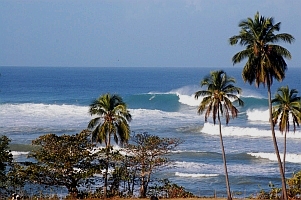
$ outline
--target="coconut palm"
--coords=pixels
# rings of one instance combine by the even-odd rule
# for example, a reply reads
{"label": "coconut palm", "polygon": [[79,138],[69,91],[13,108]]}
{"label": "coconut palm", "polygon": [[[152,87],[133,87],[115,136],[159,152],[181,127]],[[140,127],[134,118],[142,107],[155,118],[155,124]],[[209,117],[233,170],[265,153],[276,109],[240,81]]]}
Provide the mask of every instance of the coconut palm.
{"label": "coconut palm", "polygon": [[[257,12],[255,15],[254,20],[249,18],[240,22],[239,26],[241,29],[239,35],[232,36],[229,40],[230,44],[233,45],[239,44],[247,48],[235,54],[232,59],[234,65],[247,58],[248,59],[243,69],[242,74],[243,80],[251,84],[255,81],[256,88],[261,84],[266,87],[267,85],[269,109],[269,119],[272,119],[271,89],[271,87],[274,78],[279,81],[283,80],[285,76],[285,72],[287,68],[287,65],[284,58],[290,59],[292,54],[285,48],[276,44],[274,44],[280,41],[290,43],[294,42],[294,37],[286,33],[275,34],[275,32],[280,30],[280,22],[275,24],[273,18],[266,18],[262,16]],[[277,141],[275,135],[273,120],[270,120],[270,124],[275,151],[277,158],[282,182],[283,198],[287,200],[285,179],[279,153]]]}
{"label": "coconut palm", "polygon": [[204,96],[197,110],[198,114],[205,112],[205,123],[212,112],[213,123],[216,124],[216,119],[217,119],[219,126],[220,139],[224,166],[226,182],[227,192],[227,199],[230,200],[232,199],[227,169],[227,164],[226,159],[221,128],[221,121],[220,116],[224,115],[226,120],[226,124],[228,124],[230,119],[230,113],[234,119],[238,114],[238,109],[233,105],[231,100],[238,100],[239,105],[243,106],[243,101],[235,93],[239,94],[242,90],[231,83],[235,83],[235,79],[227,76],[225,72],[221,70],[217,71],[213,71],[201,81],[201,87],[206,85],[207,90],[198,91],[195,93],[195,97],[197,100],[200,96]]}
{"label": "coconut palm", "polygon": [[276,125],[279,118],[279,129],[282,135],[284,131],[284,143],[283,162],[282,160],[283,164],[284,176],[285,174],[285,170],[286,148],[286,140],[287,132],[289,132],[290,121],[290,117],[293,123],[294,133],[297,125],[299,128],[299,124],[301,121],[301,104],[300,100],[301,98],[297,95],[298,91],[295,89],[289,90],[289,86],[283,87],[282,87],[278,88],[278,93],[276,94],[274,99],[272,99],[272,105],[273,103],[277,104],[273,107],[273,114],[272,112],[274,125]]}
{"label": "coconut palm", "polygon": [[121,97],[117,95],[112,95],[108,93],[101,96],[97,99],[90,105],[89,112],[92,115],[96,115],[99,116],[91,120],[88,125],[88,129],[92,129],[92,140],[101,143],[105,142],[106,150],[106,166],[104,178],[105,183],[104,184],[104,196],[107,197],[107,187],[109,154],[111,147],[111,135],[114,139],[117,144],[122,144],[128,141],[130,134],[129,122],[131,121],[131,116],[128,110],[126,105],[123,101]]}

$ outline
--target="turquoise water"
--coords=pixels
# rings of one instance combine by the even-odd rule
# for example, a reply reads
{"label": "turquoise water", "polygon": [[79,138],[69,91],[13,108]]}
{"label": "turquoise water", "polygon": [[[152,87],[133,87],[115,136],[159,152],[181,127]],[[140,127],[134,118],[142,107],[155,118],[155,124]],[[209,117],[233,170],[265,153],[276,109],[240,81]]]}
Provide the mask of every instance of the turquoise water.
{"label": "turquoise water", "polygon": [[[132,132],[146,132],[164,137],[174,137],[181,138],[184,142],[171,155],[172,162],[169,169],[161,171],[157,176],[166,177],[197,195],[206,196],[212,196],[215,190],[218,196],[226,195],[218,128],[210,122],[204,124],[204,116],[199,116],[196,111],[199,100],[194,99],[194,92],[201,89],[199,85],[202,78],[216,68],[98,68],[34,67],[0,67],[0,135],[6,135],[12,139],[14,157],[18,160],[24,160],[28,151],[25,147],[32,140],[45,133],[68,134],[75,134],[86,128],[91,117],[88,113],[88,107],[92,100],[105,93],[119,94],[128,105],[134,120],[130,124]],[[235,77],[237,81],[236,85],[244,89],[241,97],[245,103],[244,108],[239,108],[240,113],[237,119],[232,119],[228,126],[223,125],[222,129],[227,157],[231,188],[235,192],[240,192],[246,196],[259,192],[261,188],[267,188],[271,180],[276,186],[280,184],[278,166],[274,152],[268,120],[267,93],[264,87],[257,89],[253,85],[245,84],[241,79],[241,69],[237,67],[224,68],[228,75]],[[301,169],[301,132],[300,128],[294,133],[288,134],[287,176]],[[292,68],[287,71],[287,76],[283,83],[274,82],[272,90],[274,95],[279,86],[286,85],[301,91],[301,83],[299,78],[301,70]],[[283,136],[277,131],[280,152],[283,150]]]}

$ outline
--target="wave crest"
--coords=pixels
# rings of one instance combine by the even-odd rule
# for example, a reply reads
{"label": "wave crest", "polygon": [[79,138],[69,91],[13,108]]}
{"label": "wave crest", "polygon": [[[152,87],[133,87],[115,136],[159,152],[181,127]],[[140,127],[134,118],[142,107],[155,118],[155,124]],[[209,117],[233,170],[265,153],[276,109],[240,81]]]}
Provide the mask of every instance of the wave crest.
{"label": "wave crest", "polygon": [[220,175],[218,174],[205,174],[191,173],[187,173],[175,172],[175,176],[186,177],[191,177],[195,178],[204,177],[215,177]]}
{"label": "wave crest", "polygon": [[[264,137],[271,137],[271,130],[266,130],[255,128],[245,127],[227,126],[223,126],[222,124],[222,132],[223,136],[242,136],[259,137],[257,138]],[[201,128],[201,132],[211,135],[219,135],[219,126],[208,122],[206,123],[204,123],[204,125],[202,129]],[[287,138],[301,138],[301,131],[297,131],[293,134],[287,134]],[[284,137],[284,135],[279,131],[275,131],[277,137]]]}
{"label": "wave crest", "polygon": [[[258,153],[247,153],[250,155],[254,157],[259,158],[267,159],[273,161],[277,161],[277,158],[275,153],[266,153],[260,152]],[[297,163],[301,163],[301,154],[286,154],[286,162]],[[283,157],[283,154],[280,154],[281,157]]]}

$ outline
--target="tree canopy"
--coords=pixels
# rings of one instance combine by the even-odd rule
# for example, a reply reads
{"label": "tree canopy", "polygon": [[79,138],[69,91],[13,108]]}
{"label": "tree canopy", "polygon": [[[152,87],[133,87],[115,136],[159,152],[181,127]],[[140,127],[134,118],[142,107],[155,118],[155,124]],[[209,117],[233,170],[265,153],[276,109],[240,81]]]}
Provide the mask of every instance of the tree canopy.
{"label": "tree canopy", "polygon": [[84,181],[89,181],[88,178],[92,177],[99,167],[99,164],[95,162],[96,155],[93,152],[94,144],[88,139],[90,132],[84,129],[81,133],[74,135],[66,135],[58,136],[54,134],[46,134],[32,141],[32,145],[38,145],[40,148],[31,152],[29,156],[37,161],[29,164],[25,169],[24,174],[30,182],[52,186],[65,186],[68,190],[69,194],[76,197],[78,193],[78,187],[82,184],[87,183]]}
{"label": "tree canopy", "polygon": [[127,144],[125,150],[132,158],[132,163],[131,168],[134,168],[136,170],[131,170],[138,174],[130,177],[139,177],[140,187],[140,197],[145,198],[148,187],[151,180],[151,175],[157,170],[165,165],[169,162],[168,158],[166,156],[179,145],[182,141],[176,138],[161,138],[158,136],[149,134],[145,132],[143,133],[137,134],[133,136],[131,144]]}
{"label": "tree canopy", "polygon": [[13,160],[13,156],[9,148],[10,139],[6,136],[1,136],[0,139],[0,193],[4,192],[2,190],[6,189],[7,187],[7,186],[8,176],[7,178],[8,167],[12,165]]}

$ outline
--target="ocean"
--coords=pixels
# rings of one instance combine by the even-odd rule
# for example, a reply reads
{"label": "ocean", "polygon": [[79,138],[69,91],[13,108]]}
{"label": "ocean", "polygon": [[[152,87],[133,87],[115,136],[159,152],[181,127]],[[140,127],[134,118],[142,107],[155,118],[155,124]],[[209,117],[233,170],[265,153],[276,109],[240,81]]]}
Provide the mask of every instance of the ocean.
{"label": "ocean", "polygon": [[[12,150],[15,160],[20,161],[26,160],[29,145],[33,139],[47,133],[64,134],[75,134],[86,128],[91,117],[88,113],[89,103],[104,93],[119,94],[127,104],[133,119],[130,125],[132,133],[140,133],[145,132],[163,137],[173,137],[182,139],[183,143],[170,155],[171,163],[169,169],[157,172],[157,177],[168,178],[173,182],[184,187],[189,191],[200,196],[212,196],[215,192],[219,197],[226,196],[224,172],[219,137],[218,125],[213,125],[212,120],[204,124],[204,115],[197,115],[197,106],[201,100],[194,100],[194,93],[201,89],[200,82],[210,71],[222,69],[205,67],[193,68],[186,67],[178,68],[111,68],[57,67],[0,67],[0,135],[7,135],[12,141]],[[236,86],[241,87],[243,91],[241,97],[245,103],[245,107],[238,107],[240,112],[237,118],[231,120],[227,126],[222,117],[222,130],[227,160],[230,184],[235,197],[242,197],[255,195],[262,189],[268,191],[270,182],[279,188],[281,183],[277,161],[274,151],[268,119],[267,89],[262,86],[258,89],[254,86],[243,82],[241,75],[242,68],[236,66],[223,68],[228,75],[236,78]],[[297,128],[296,133],[291,127],[287,141],[287,153],[286,176],[291,177],[293,173],[301,170],[301,129]],[[301,68],[289,68],[283,82],[274,81],[272,88],[273,97],[279,87],[288,85],[291,89],[297,89],[301,93]],[[276,133],[280,152],[283,152],[283,136],[276,126]]]}

